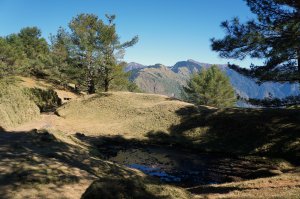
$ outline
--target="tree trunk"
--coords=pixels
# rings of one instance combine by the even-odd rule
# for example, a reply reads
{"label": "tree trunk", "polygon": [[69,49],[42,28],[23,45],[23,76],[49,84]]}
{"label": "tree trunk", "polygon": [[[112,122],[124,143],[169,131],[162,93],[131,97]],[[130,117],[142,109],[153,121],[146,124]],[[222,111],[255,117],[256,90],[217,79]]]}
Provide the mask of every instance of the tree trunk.
{"label": "tree trunk", "polygon": [[300,82],[300,47],[297,52],[297,60],[298,64],[297,62],[298,69],[297,73],[298,71],[298,78],[297,76],[299,84]]}
{"label": "tree trunk", "polygon": [[87,81],[87,90],[88,94],[94,94],[96,89],[95,90],[95,85],[93,77],[92,64],[92,57],[91,52],[87,52],[86,57],[88,63],[87,68],[87,76],[88,74]]}
{"label": "tree trunk", "polygon": [[104,92],[108,92],[110,83],[109,74],[108,68],[106,67],[105,66],[105,71],[104,86]]}
{"label": "tree trunk", "polygon": [[298,66],[298,73],[300,73],[300,49],[298,49],[297,56],[298,57],[297,61],[298,63],[297,62]]}
{"label": "tree trunk", "polygon": [[103,91],[108,92],[109,88],[109,83],[108,79],[105,79],[104,82],[104,88],[105,90]]}
{"label": "tree trunk", "polygon": [[89,76],[87,81],[87,85],[88,89],[87,88],[88,94],[94,94],[95,92],[95,87],[94,80]]}

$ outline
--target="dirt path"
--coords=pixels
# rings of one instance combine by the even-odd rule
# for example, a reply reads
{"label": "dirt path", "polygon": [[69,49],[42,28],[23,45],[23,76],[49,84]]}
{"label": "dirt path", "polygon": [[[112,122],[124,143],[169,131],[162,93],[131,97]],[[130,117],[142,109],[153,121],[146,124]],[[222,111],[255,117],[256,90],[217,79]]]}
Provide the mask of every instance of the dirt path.
{"label": "dirt path", "polygon": [[54,121],[58,119],[56,115],[52,114],[42,114],[40,117],[34,120],[21,125],[17,127],[7,129],[10,131],[29,131],[33,129],[47,129],[52,128],[55,126]]}

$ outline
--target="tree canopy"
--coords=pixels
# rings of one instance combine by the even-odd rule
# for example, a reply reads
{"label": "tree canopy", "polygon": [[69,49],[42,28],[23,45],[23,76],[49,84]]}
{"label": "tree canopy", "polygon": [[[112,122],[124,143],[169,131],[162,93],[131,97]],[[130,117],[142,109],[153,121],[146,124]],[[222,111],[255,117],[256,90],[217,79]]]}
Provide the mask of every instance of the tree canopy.
{"label": "tree canopy", "polygon": [[206,105],[221,108],[234,106],[236,102],[236,97],[235,92],[228,78],[215,64],[208,69],[202,69],[200,73],[194,74],[188,82],[186,87],[184,87],[183,96],[188,101],[197,105]]}
{"label": "tree canopy", "polygon": [[132,40],[122,43],[119,41],[119,37],[116,32],[116,28],[114,23],[115,15],[106,15],[109,24],[106,24],[94,14],[81,14],[76,17],[70,22],[69,26],[71,30],[71,38],[72,44],[71,53],[72,57],[77,63],[78,67],[84,68],[87,81],[88,93],[94,93],[96,88],[96,84],[104,88],[105,92],[109,90],[112,82],[118,78],[124,77],[122,65],[120,61],[124,52],[125,48],[132,46],[138,41],[138,36],[134,37]]}
{"label": "tree canopy", "polygon": [[18,32],[4,37],[0,37],[0,78],[8,76],[20,75],[31,76],[46,78],[50,81],[65,86],[69,84],[75,84],[75,90],[86,91],[91,94],[97,91],[108,91],[109,89],[120,90],[136,90],[134,83],[129,81],[129,74],[124,72],[125,63],[122,60],[126,48],[133,46],[138,40],[137,35],[128,41],[121,43],[114,23],[115,15],[106,15],[107,23],[93,14],[79,14],[70,21],[68,30],[60,27],[55,35],[50,35],[50,44],[48,44],[46,39],[42,37],[42,33],[40,29],[36,27],[27,27],[23,28]]}
{"label": "tree canopy", "polygon": [[230,58],[243,60],[246,57],[265,59],[264,65],[258,66],[252,64],[250,69],[245,69],[233,64],[228,66],[237,71],[248,76],[255,78],[259,81],[296,82],[300,82],[300,0],[245,0],[253,13],[257,16],[257,18],[243,23],[237,17],[230,21],[226,21],[222,22],[221,27],[226,31],[226,36],[222,39],[211,39],[212,43],[212,49],[218,52],[221,57],[226,58]]}

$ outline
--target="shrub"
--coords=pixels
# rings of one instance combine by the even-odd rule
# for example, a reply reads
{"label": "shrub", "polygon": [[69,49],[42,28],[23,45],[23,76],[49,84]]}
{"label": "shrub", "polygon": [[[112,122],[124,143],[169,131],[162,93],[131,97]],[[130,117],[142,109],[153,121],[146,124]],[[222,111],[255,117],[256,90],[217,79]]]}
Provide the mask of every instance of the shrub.
{"label": "shrub", "polygon": [[29,96],[30,99],[34,101],[37,106],[39,107],[41,112],[45,112],[52,111],[56,108],[61,105],[61,100],[58,96],[56,92],[52,89],[45,90],[38,88],[28,88],[24,89],[24,91],[27,96]]}

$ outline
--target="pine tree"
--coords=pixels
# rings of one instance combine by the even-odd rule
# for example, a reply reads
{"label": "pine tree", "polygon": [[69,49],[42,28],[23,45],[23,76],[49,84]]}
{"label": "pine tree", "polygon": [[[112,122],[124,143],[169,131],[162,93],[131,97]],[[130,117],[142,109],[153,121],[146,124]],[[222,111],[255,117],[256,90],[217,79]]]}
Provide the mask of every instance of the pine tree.
{"label": "pine tree", "polygon": [[19,33],[17,34],[13,40],[11,40],[14,46],[16,46],[20,45],[22,52],[26,55],[27,63],[30,74],[41,77],[46,75],[44,70],[50,65],[51,60],[49,47],[47,42],[41,35],[41,31],[39,28],[35,27],[26,27],[22,29],[21,29]]}
{"label": "pine tree", "polygon": [[236,102],[236,98],[234,90],[231,84],[229,79],[218,67],[214,65],[207,69],[203,69],[199,74],[194,74],[191,78],[187,83],[187,86],[183,88],[183,93],[184,97],[188,101],[197,105],[206,105],[221,108],[234,106]]}
{"label": "pine tree", "polygon": [[77,62],[77,66],[84,69],[85,71],[87,82],[87,90],[89,94],[95,93],[97,85],[103,88],[105,92],[107,92],[115,78],[119,77],[120,69],[120,63],[118,59],[122,59],[122,56],[120,57],[126,48],[135,44],[139,39],[136,37],[129,41],[124,43],[120,43],[119,38],[116,32],[115,24],[113,22],[116,16],[112,15],[106,15],[109,22],[107,25],[95,15],[91,14],[80,14],[71,21],[69,25],[71,32],[71,39],[74,47],[71,50],[71,56],[74,61]]}
{"label": "pine tree", "polygon": [[226,32],[226,36],[222,39],[212,39],[212,50],[219,52],[220,57],[227,58],[231,58],[243,60],[247,56],[254,58],[264,59],[265,61],[264,65],[260,66],[252,65],[250,69],[241,68],[235,65],[228,65],[233,69],[242,74],[255,78],[259,81],[295,82],[300,82],[300,0],[245,0],[253,13],[257,16],[257,20],[251,20],[241,24],[239,19],[235,18],[231,21],[226,21],[221,24],[221,26]]}

